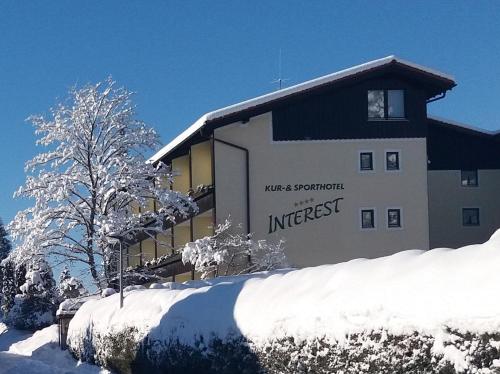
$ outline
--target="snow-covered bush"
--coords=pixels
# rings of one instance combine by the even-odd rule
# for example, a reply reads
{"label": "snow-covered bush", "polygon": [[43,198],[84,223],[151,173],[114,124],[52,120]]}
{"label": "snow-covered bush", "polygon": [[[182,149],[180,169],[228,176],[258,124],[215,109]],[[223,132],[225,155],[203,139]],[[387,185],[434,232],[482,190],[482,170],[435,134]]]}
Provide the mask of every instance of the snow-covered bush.
{"label": "snow-covered bush", "polygon": [[196,272],[201,273],[202,280],[210,276],[239,274],[283,268],[287,266],[286,258],[284,250],[284,241],[281,240],[277,243],[271,243],[265,240],[253,240],[250,234],[243,234],[232,230],[232,222],[227,218],[224,223],[217,225],[214,236],[207,236],[192,242],[187,243],[182,249],[182,260],[184,264],[189,263],[193,264]]}
{"label": "snow-covered bush", "polygon": [[[140,285],[155,282],[159,280],[160,278],[154,271],[146,267],[136,266],[138,267],[130,267],[126,269],[123,273],[122,283],[124,287],[132,285]],[[116,276],[111,279],[111,284],[114,288],[118,289],[119,282],[119,278],[120,277]]]}
{"label": "snow-covered bush", "polygon": [[359,259],[339,264],[297,269],[288,269],[186,282],[181,289],[155,288],[128,293],[120,310],[117,295],[84,303],[69,325],[68,343],[72,352],[81,359],[94,361],[125,372],[172,373],[377,373],[500,374],[500,300],[497,296],[500,279],[500,229],[488,242],[454,250],[441,248],[428,251],[411,250],[376,259]]}
{"label": "snow-covered bush", "polygon": [[48,326],[54,322],[55,314],[58,303],[58,299],[53,276],[51,268],[43,257],[35,256],[28,264],[24,282],[19,288],[19,293],[15,295],[12,306],[5,316],[5,323],[19,329],[26,329],[33,330]]}
{"label": "snow-covered bush", "polygon": [[246,373],[251,374],[295,374],[300,373],[329,374],[333,373],[352,374],[372,373],[383,374],[445,374],[462,373],[495,374],[500,373],[500,334],[455,334],[450,332],[449,340],[443,342],[432,336],[416,333],[405,335],[392,335],[383,330],[352,334],[339,341],[322,337],[316,337],[306,340],[298,340],[291,336],[262,342],[254,342],[241,336],[235,336],[222,339],[214,335],[198,337],[193,344],[184,344],[175,338],[160,340],[138,339],[141,335],[137,328],[130,327],[117,332],[96,336],[88,335],[82,343],[94,348],[88,351],[71,348],[77,358],[99,364],[123,372],[187,374],[191,373],[220,374]]}
{"label": "snow-covered bush", "polygon": [[81,280],[71,276],[69,268],[65,266],[62,271],[60,275],[59,282],[59,296],[62,302],[67,299],[76,298],[88,294],[88,292],[85,288]]}

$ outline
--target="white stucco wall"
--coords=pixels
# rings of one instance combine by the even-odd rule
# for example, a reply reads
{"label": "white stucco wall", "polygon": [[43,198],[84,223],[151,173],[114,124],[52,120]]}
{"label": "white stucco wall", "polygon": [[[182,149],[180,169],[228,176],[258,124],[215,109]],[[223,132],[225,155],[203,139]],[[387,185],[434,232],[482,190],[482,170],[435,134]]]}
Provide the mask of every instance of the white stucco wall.
{"label": "white stucco wall", "polygon": [[[250,183],[251,229],[257,238],[277,239],[282,237],[287,240],[287,254],[292,265],[304,266],[333,263],[360,257],[375,257],[390,254],[404,249],[429,248],[426,147],[425,139],[402,139],[278,142],[272,142],[272,116],[268,113],[251,119],[246,125],[234,124],[215,130],[215,137],[248,148],[250,153]],[[215,172],[217,217],[219,221],[229,212],[234,217],[243,216],[245,198],[242,177],[244,182],[244,166],[243,153],[220,145],[215,148]],[[324,205],[319,209],[319,217],[294,225],[291,219],[292,226],[269,234],[269,216],[281,216],[298,210],[313,209],[318,205],[338,198],[338,212],[329,214]],[[375,230],[360,230],[360,210],[364,207],[375,208],[377,217]],[[401,151],[401,172],[385,172],[385,153],[388,149]],[[403,229],[387,229],[386,208],[402,208]],[[359,151],[374,151],[375,170],[371,172],[359,172]],[[295,185],[334,184],[339,188],[327,191],[294,191]],[[284,191],[266,191],[266,186],[282,186]],[[329,203],[329,208],[333,209],[334,203]],[[289,184],[292,191],[285,190]]]}

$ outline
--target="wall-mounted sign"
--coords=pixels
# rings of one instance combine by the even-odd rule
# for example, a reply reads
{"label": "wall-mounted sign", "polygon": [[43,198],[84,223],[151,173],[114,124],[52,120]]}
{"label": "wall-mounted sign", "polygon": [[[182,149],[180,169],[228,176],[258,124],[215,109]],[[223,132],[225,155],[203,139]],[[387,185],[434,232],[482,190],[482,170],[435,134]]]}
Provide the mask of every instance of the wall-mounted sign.
{"label": "wall-mounted sign", "polygon": [[[273,215],[269,215],[269,234],[273,233],[279,230],[284,230],[311,221],[317,220],[340,212],[339,202],[344,198],[340,197],[334,199],[325,201],[320,203],[277,216]],[[313,198],[307,201],[312,202]]]}
{"label": "wall-mounted sign", "polygon": [[284,185],[280,184],[266,185],[264,190],[267,192],[289,192],[312,191],[322,191],[341,190],[345,189],[343,183],[313,183],[311,184],[288,184]]}

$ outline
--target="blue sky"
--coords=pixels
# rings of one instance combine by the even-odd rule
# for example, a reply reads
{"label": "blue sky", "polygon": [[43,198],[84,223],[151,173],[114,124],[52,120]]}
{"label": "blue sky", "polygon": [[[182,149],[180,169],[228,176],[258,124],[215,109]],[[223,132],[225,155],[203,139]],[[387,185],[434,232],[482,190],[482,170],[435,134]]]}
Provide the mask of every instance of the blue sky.
{"label": "blue sky", "polygon": [[270,82],[278,76],[278,55],[281,48],[283,57],[282,74],[290,85],[370,60],[393,54],[453,75],[459,84],[445,99],[430,105],[431,113],[490,129],[500,128],[498,99],[500,90],[500,1],[490,1],[249,1],[12,1],[6,0],[0,6],[0,169],[3,175],[0,185],[0,216],[6,223],[27,203],[12,200],[12,193],[24,180],[23,163],[38,152],[31,126],[23,120],[31,114],[46,113],[49,108],[65,97],[69,87],[102,80],[111,75],[121,84],[136,92],[135,102],[138,107],[138,116],[156,129],[165,143],[205,112],[274,90],[276,86]]}

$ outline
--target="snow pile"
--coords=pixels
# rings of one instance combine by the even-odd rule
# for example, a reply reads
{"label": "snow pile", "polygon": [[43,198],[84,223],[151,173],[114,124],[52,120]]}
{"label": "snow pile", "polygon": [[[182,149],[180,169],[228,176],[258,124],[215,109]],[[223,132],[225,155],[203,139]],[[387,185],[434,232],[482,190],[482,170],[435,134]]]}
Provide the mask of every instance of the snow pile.
{"label": "snow pile", "polygon": [[53,325],[38,331],[33,334],[30,334],[13,329],[8,329],[5,325],[0,323],[0,364],[0,373],[37,373],[41,374],[46,373],[59,373],[63,374],[78,373],[87,374],[108,373],[108,371],[95,366],[77,362],[71,356],[67,351],[61,351],[58,345],[58,329],[57,325]]}
{"label": "snow pile", "polygon": [[446,326],[460,330],[477,332],[500,331],[500,299],[496,297],[500,280],[500,231],[487,242],[458,249],[411,250],[372,260],[360,259],[334,265],[326,265],[290,271],[267,272],[237,277],[223,277],[212,280],[189,282],[187,289],[142,289],[126,294],[123,310],[118,310],[118,294],[104,299],[85,303],[70,324],[70,334],[75,335],[91,322],[95,329],[109,330],[129,324],[143,331],[154,330],[161,335],[175,329],[185,343],[198,335],[214,333],[224,337],[230,330],[236,330],[254,341],[274,337],[293,336],[297,338],[326,335],[342,339],[346,334],[382,328],[396,334],[419,332],[434,334]]}
{"label": "snow pile", "polygon": [[296,342],[326,337],[337,342],[348,341],[350,335],[380,331],[393,336],[410,336],[415,333],[433,338],[433,350],[454,362],[457,370],[464,365],[464,353],[446,343],[450,340],[451,332],[482,334],[500,332],[500,300],[497,296],[500,282],[500,230],[487,243],[455,249],[412,250],[377,259],[359,259],[335,265],[326,265],[298,270],[286,270],[187,282],[185,289],[165,288],[139,289],[126,294],[123,309],[119,309],[118,295],[84,303],[70,324],[68,342],[76,352],[89,334],[100,337],[128,330],[133,331],[135,341],[165,341],[172,338],[181,344],[194,346],[204,337],[216,336],[224,340],[240,336],[258,346],[264,346],[270,341],[292,338]]}
{"label": "snow pile", "polygon": [[94,294],[64,300],[63,302],[59,304],[58,311],[57,309],[56,315],[73,314],[80,308],[82,304],[83,304],[89,300],[94,299],[100,299],[102,294],[98,293]]}
{"label": "snow pile", "polygon": [[101,295],[103,297],[108,297],[114,294],[116,294],[116,291],[112,288],[106,288],[102,290]]}

